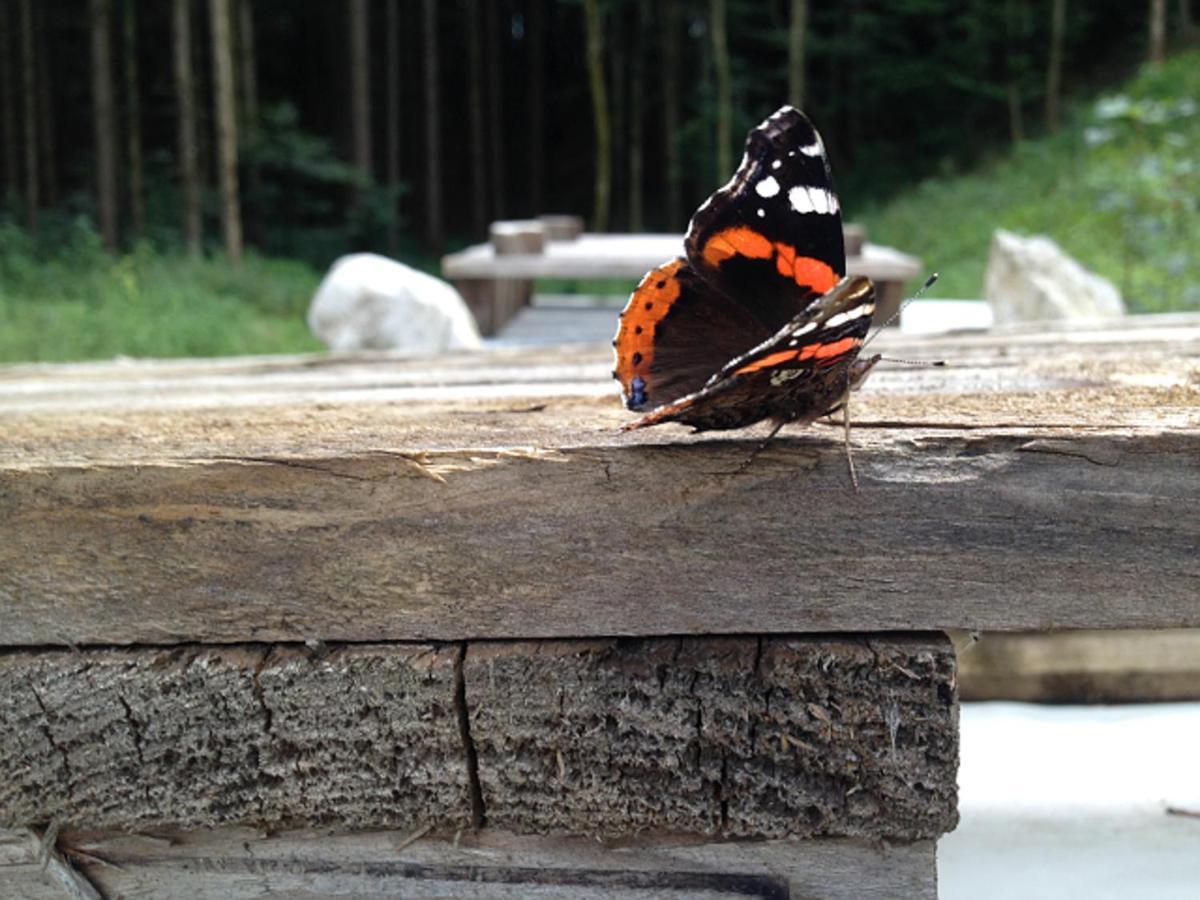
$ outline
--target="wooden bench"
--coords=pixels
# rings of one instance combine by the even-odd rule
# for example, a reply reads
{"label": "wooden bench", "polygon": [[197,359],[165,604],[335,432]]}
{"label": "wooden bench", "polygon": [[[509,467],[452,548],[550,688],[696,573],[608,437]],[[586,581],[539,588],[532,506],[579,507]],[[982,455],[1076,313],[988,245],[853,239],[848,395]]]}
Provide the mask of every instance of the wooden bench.
{"label": "wooden bench", "polygon": [[[655,234],[573,234],[572,230],[552,227],[548,236],[538,220],[527,222],[505,222],[492,225],[492,242],[473,246],[442,258],[442,274],[452,281],[467,302],[483,334],[492,336],[531,299],[534,280],[541,278],[592,279],[628,278],[635,284],[648,270],[684,252],[681,235]],[[875,280],[879,297],[875,321],[882,323],[894,314],[904,298],[905,283],[922,274],[920,260],[896,250],[866,242],[861,226],[847,225],[847,267],[850,274],[864,274]]]}
{"label": "wooden bench", "polygon": [[0,382],[0,829],[0,893],[18,896],[243,896],[340,891],[361,896],[599,896],[934,897],[936,838],[956,825],[957,667],[945,629],[1167,628],[1200,626],[1200,318],[1158,317],[1097,327],[909,340],[887,333],[878,344],[896,357],[948,359],[948,369],[880,368],[853,404],[860,493],[850,490],[839,429],[818,426],[785,434],[742,471],[758,433],[692,435],[666,428],[625,435],[606,348],[503,351],[414,361],[379,355],[5,367]]}

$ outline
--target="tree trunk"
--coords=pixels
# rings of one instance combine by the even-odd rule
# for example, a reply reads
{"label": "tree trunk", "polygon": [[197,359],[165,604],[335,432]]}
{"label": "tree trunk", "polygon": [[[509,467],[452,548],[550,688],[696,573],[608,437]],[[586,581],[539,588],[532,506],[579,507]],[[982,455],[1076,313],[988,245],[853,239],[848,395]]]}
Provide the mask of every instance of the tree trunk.
{"label": "tree trunk", "polygon": [[116,122],[112,73],[110,36],[111,32],[112,0],[90,0],[89,20],[91,37],[92,87],[97,187],[97,206],[101,235],[105,247],[111,251],[116,249],[117,241],[116,134]]}
{"label": "tree trunk", "polygon": [[242,237],[238,181],[238,158],[236,100],[230,8],[230,0],[210,0],[218,169],[221,199],[223,240],[226,253],[232,265],[240,265],[242,253]]}
{"label": "tree trunk", "polygon": [[505,167],[505,131],[503,123],[503,97],[502,88],[503,70],[501,52],[504,42],[497,20],[497,7],[500,0],[484,0],[485,15],[488,106],[493,214],[496,218],[504,218],[507,209],[505,185],[507,173]]}
{"label": "tree trunk", "polygon": [[1191,10],[1191,0],[1179,0],[1178,4],[1179,22],[1179,34],[1183,44],[1190,46],[1197,41],[1197,27]]}
{"label": "tree trunk", "polygon": [[195,108],[192,66],[190,0],[173,0],[173,26],[175,90],[178,115],[178,145],[180,178],[182,191],[184,236],[189,253],[199,255],[201,251],[202,227],[195,127]]}
{"label": "tree trunk", "polygon": [[1063,58],[1063,47],[1065,27],[1066,0],[1052,0],[1052,14],[1050,47],[1047,71],[1045,106],[1045,124],[1047,131],[1052,133],[1058,131],[1060,120],[1059,112]]}
{"label": "tree trunk", "polygon": [[603,53],[603,26],[597,0],[584,0],[587,63],[594,117],[594,126],[596,142],[596,158],[594,188],[594,207],[592,227],[595,232],[607,231],[609,214],[611,178],[611,132],[604,74]]}
{"label": "tree trunk", "polygon": [[1149,7],[1149,61],[1153,64],[1161,64],[1165,58],[1166,36],[1166,0],[1151,0]]}
{"label": "tree trunk", "polygon": [[259,124],[257,72],[255,34],[253,11],[253,0],[238,0],[238,43],[240,62],[239,83],[241,90],[242,124],[246,138],[254,134]]}
{"label": "tree trunk", "polygon": [[25,154],[25,197],[27,226],[31,232],[36,232],[38,227],[39,191],[39,159],[38,154],[36,66],[34,54],[33,13],[31,0],[20,0],[23,114]]}
{"label": "tree trunk", "polygon": [[545,0],[529,0],[527,38],[529,50],[529,196],[532,213],[536,215],[547,212],[544,208],[544,185],[545,179],[544,152],[545,136],[544,119],[545,91],[544,86]]}
{"label": "tree trunk", "polygon": [[643,190],[644,96],[644,75],[645,35],[650,28],[648,0],[637,0],[631,50],[630,76],[633,87],[630,98],[629,149],[629,226],[631,231],[636,233],[644,231]]}
{"label": "tree trunk", "polygon": [[50,29],[50,17],[52,13],[44,6],[38,6],[36,44],[38,96],[41,169],[44,201],[47,207],[52,208],[58,204],[58,156],[54,112],[55,108],[51,77],[51,66],[49,62],[47,33]]}
{"label": "tree trunk", "polygon": [[436,9],[434,0],[422,0],[422,10],[426,137],[426,234],[428,246],[436,252],[440,252],[444,238],[441,181],[441,155],[440,114],[438,92],[438,74],[439,70]]}
{"label": "tree trunk", "polygon": [[238,117],[241,149],[245,151],[241,165],[245,183],[240,192],[243,202],[241,213],[244,240],[261,246],[263,238],[261,218],[258,213],[256,201],[260,196],[260,172],[255,153],[259,126],[257,68],[253,0],[234,0],[233,12],[236,17],[236,35],[237,61],[235,83],[238,87]]}
{"label": "tree trunk", "polygon": [[808,9],[807,0],[791,0],[788,46],[788,98],[790,103],[799,109],[803,109],[805,82],[805,35],[807,27]]}
{"label": "tree trunk", "polygon": [[479,0],[466,0],[465,4],[469,75],[468,80],[468,112],[470,135],[471,196],[473,233],[477,236],[487,235],[487,224],[486,140],[484,124],[483,69]]}
{"label": "tree trunk", "polygon": [[716,117],[717,149],[717,182],[721,183],[728,179],[732,170],[732,102],[730,61],[726,29],[727,20],[725,0],[710,0],[710,20],[717,94]]}
{"label": "tree trunk", "polygon": [[1011,139],[1014,145],[1024,140],[1023,114],[1023,96],[1022,83],[1025,73],[1025,58],[1023,46],[1026,39],[1023,27],[1024,10],[1021,0],[1006,0],[1005,7],[1006,48],[1005,61],[1007,73],[1006,95]]}
{"label": "tree trunk", "polygon": [[14,30],[8,4],[0,0],[0,124],[4,133],[4,176],[5,193],[0,207],[15,203],[20,193],[20,165],[18,151],[18,128],[16,116],[16,78],[13,68],[12,40]]}
{"label": "tree trunk", "polygon": [[145,216],[140,116],[140,97],[138,81],[136,18],[136,0],[123,0],[123,41],[125,77],[128,180],[130,217],[130,227],[134,237],[141,237],[145,228]]}
{"label": "tree trunk", "polygon": [[666,196],[665,209],[666,222],[665,226],[668,231],[676,230],[682,227],[682,169],[678,140],[680,100],[679,86],[680,28],[679,0],[660,0],[659,20],[662,43],[660,58],[660,77],[663,89],[663,128]]}
{"label": "tree trunk", "polygon": [[400,45],[399,0],[388,0],[385,11],[386,21],[386,94],[387,98],[386,117],[386,178],[389,191],[389,206],[387,244],[391,256],[399,256],[400,218],[399,200],[400,196]]}
{"label": "tree trunk", "polygon": [[369,24],[367,0],[351,0],[349,8],[350,16],[351,107],[352,110],[353,156],[355,165],[367,179],[372,175],[370,88]]}
{"label": "tree trunk", "polygon": [[[627,102],[628,64],[625,54],[628,44],[622,7],[618,6],[608,12],[605,31],[605,54],[608,64],[608,80],[613,160],[621,162],[613,166],[610,196],[614,198],[622,198],[624,183],[624,163],[626,159],[627,135]],[[620,227],[617,223],[620,218],[620,200],[617,199],[615,210],[610,208],[610,227]]]}

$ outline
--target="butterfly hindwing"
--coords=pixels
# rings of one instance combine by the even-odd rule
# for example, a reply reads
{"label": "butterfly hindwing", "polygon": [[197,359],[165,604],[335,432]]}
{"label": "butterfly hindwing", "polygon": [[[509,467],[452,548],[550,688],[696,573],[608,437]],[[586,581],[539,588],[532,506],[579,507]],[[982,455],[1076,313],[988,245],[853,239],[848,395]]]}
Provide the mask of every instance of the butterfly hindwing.
{"label": "butterfly hindwing", "polygon": [[872,281],[862,276],[845,278],[776,333],[746,353],[726,363],[701,389],[659,408],[624,427],[631,429],[671,421],[691,425],[698,430],[739,428],[769,418],[779,421],[810,422],[837,407],[861,375],[855,374],[854,365],[863,365],[862,375],[874,364],[855,362],[871,323],[875,302]]}
{"label": "butterfly hindwing", "polygon": [[634,409],[656,406],[698,390],[725,363],[769,336],[770,332],[741,305],[718,293],[692,270],[684,258],[678,258],[648,272],[636,288],[620,318],[615,344],[617,363],[614,375],[621,384],[627,408]]}

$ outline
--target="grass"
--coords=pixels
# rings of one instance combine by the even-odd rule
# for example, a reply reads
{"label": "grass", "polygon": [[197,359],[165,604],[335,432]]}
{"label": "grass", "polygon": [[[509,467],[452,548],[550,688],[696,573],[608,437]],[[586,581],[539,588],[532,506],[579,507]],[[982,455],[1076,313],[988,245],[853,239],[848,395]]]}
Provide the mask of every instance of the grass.
{"label": "grass", "polygon": [[1200,309],[1200,107],[1200,51],[1177,54],[1159,69],[1147,68],[1111,94],[1075,111],[1058,134],[1021,143],[1012,152],[969,174],[928,180],[884,205],[863,210],[854,218],[866,224],[871,240],[920,255],[926,266],[942,274],[931,296],[971,298],[981,296],[990,240],[995,228],[1050,236],[1084,265],[1115,282],[1133,311]]}
{"label": "grass", "polygon": [[305,325],[305,311],[320,276],[305,264],[248,254],[239,268],[230,267],[223,257],[193,258],[181,253],[155,250],[146,244],[118,257],[104,253],[91,226],[84,220],[60,223],[53,234],[44,234],[35,242],[14,225],[0,225],[0,361],[55,361],[106,358],[120,355],[168,357],[297,352],[321,349]]}

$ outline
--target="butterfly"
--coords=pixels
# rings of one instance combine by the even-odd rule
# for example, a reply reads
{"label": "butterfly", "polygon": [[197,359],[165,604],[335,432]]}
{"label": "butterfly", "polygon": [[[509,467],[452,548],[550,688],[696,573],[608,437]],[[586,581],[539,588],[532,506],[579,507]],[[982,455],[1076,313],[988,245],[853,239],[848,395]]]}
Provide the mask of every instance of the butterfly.
{"label": "butterfly", "polygon": [[875,310],[875,290],[870,278],[847,275],[840,208],[822,139],[805,114],[785,105],[749,132],[743,159],[732,179],[704,202],[691,218],[685,241],[685,254],[646,273],[621,313],[614,343],[617,379],[627,408],[647,413],[624,427],[625,431],[675,421],[699,431],[740,428],[768,419],[775,424],[772,436],[786,423],[804,424],[846,408],[849,392],[860,384],[880,358],[858,359]]}

